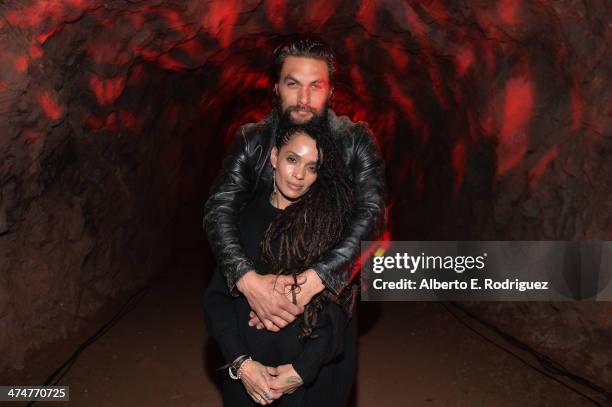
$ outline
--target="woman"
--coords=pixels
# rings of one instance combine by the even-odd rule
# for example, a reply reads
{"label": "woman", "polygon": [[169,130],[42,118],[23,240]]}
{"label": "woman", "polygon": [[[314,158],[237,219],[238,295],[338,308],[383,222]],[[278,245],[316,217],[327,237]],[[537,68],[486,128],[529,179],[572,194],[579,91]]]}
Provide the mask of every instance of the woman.
{"label": "woman", "polygon": [[[346,343],[351,344],[355,340],[353,332],[345,328],[354,304],[356,287],[344,291],[341,298],[330,298],[325,291],[314,297],[295,321],[277,333],[248,326],[250,308],[244,296],[235,298],[229,294],[221,273],[217,269],[205,295],[205,314],[207,327],[219,345],[226,360],[229,375],[237,380],[225,379],[223,386],[224,406],[237,406],[273,403],[282,406],[338,406],[346,404],[348,396],[347,381],[338,379],[353,374],[354,358],[353,351],[344,358],[343,351]],[[340,240],[353,209],[353,195],[343,162],[329,134],[324,128],[311,124],[291,125],[288,129],[280,131],[270,157],[274,175],[271,185],[254,194],[252,201],[241,211],[240,226],[241,241],[260,274],[283,274],[296,276],[318,260],[320,256]],[[295,290],[288,295],[295,302]]]}

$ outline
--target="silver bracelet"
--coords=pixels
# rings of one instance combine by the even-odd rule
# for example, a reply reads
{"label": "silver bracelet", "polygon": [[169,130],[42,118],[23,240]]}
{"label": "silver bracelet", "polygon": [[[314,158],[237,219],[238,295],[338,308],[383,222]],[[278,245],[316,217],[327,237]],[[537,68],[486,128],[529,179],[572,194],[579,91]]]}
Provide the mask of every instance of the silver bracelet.
{"label": "silver bracelet", "polygon": [[248,360],[252,360],[250,356],[244,355],[242,355],[233,362],[229,367],[228,371],[230,378],[234,379],[235,380],[239,380],[240,378],[240,368],[242,367],[243,363],[247,361]]}
{"label": "silver bracelet", "polygon": [[237,370],[237,378],[240,379],[241,379],[241,370],[244,365],[247,361],[252,361],[252,359],[253,358],[249,357],[241,361],[240,365]]}

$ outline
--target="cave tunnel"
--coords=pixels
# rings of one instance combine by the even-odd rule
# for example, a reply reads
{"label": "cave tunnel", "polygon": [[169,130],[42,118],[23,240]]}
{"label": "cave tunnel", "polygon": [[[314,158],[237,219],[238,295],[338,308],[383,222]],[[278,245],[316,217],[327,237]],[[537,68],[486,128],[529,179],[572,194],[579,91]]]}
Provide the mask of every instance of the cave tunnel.
{"label": "cave tunnel", "polygon": [[[1,386],[70,385],[70,404],[86,406],[129,405],[171,406],[222,405],[216,368],[224,362],[202,319],[202,297],[216,263],[202,226],[203,207],[234,134],[241,125],[263,119],[273,106],[268,70],[273,50],[286,36],[299,32],[317,33],[331,45],[337,58],[331,109],[355,122],[365,121],[377,141],[385,163],[388,198],[386,239],[397,241],[612,241],[612,147],[610,81],[611,12],[608,1],[496,0],[417,1],[171,0],[17,0],[0,2],[0,356]],[[612,307],[609,302],[569,301],[565,302],[479,302],[460,305],[441,302],[360,302],[357,371],[350,405],[453,406],[600,406],[612,404]]]}

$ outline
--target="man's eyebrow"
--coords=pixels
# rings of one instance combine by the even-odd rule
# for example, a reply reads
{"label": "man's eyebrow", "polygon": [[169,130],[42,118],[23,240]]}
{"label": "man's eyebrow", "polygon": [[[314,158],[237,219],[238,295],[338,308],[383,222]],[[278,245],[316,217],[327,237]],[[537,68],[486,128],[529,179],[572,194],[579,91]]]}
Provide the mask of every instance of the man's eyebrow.
{"label": "man's eyebrow", "polygon": [[290,81],[296,82],[296,83],[300,84],[300,82],[296,79],[290,75],[287,75],[284,80],[285,82]]}
{"label": "man's eyebrow", "polygon": [[[284,80],[284,82],[291,81],[292,81],[298,84],[301,84],[300,81],[296,79],[290,75],[287,75]],[[311,84],[320,84],[326,82],[322,79],[318,79],[316,80],[311,82]]]}

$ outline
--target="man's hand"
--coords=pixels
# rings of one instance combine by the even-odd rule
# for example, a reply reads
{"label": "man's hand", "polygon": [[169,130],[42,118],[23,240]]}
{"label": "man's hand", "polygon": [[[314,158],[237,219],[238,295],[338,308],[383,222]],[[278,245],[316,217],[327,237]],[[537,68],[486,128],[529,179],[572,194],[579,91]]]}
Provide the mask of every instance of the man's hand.
{"label": "man's hand", "polygon": [[299,286],[296,297],[297,301],[297,305],[303,307],[311,301],[313,297],[325,289],[325,286],[315,270],[311,268],[304,271],[298,276],[304,276],[306,279],[305,283]]}
{"label": "man's hand", "polygon": [[303,384],[303,380],[295,370],[292,364],[287,364],[285,365],[281,365],[276,368],[277,376],[273,377],[270,382],[270,387],[275,395],[282,394],[290,394],[292,393]]}
{"label": "man's hand", "polygon": [[[311,301],[314,296],[324,290],[325,287],[320,278],[314,269],[309,269],[299,274],[298,279],[298,283],[302,275],[307,280],[297,288],[296,293],[297,306],[303,307]],[[263,329],[264,325],[256,313],[251,310],[250,317],[249,326],[254,326],[258,329]],[[291,292],[285,292],[287,297],[291,298]]]}
{"label": "man's hand", "polygon": [[[251,308],[259,318],[265,327],[270,331],[276,332],[285,327],[295,319],[295,317],[303,312],[303,306],[294,305],[285,295],[294,283],[293,277],[286,275],[259,275],[253,269],[241,277],[236,286],[241,293],[245,296]],[[304,284],[306,280],[305,276],[297,278],[298,285]]]}

